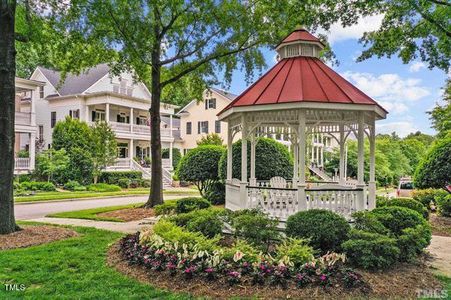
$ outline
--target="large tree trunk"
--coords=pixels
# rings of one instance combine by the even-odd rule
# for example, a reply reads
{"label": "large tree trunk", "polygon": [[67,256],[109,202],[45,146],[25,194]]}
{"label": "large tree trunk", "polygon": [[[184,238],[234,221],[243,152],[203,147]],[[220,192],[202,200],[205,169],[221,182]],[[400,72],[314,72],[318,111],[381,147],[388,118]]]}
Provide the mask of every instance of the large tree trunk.
{"label": "large tree trunk", "polygon": [[150,110],[151,118],[151,157],[152,161],[151,166],[151,185],[149,198],[145,206],[147,209],[163,203],[163,193],[162,170],[161,142],[160,127],[160,110],[161,88],[160,81],[161,77],[160,54],[160,45],[154,47],[152,52],[151,97],[152,97]]}
{"label": "large tree trunk", "polygon": [[0,0],[0,162],[2,162],[0,169],[0,234],[7,234],[15,231],[19,228],[15,224],[14,211],[13,186],[14,158],[14,151],[15,135],[14,131],[15,107],[15,73],[16,69],[15,58],[16,53],[15,48],[15,15],[16,1],[12,0]]}

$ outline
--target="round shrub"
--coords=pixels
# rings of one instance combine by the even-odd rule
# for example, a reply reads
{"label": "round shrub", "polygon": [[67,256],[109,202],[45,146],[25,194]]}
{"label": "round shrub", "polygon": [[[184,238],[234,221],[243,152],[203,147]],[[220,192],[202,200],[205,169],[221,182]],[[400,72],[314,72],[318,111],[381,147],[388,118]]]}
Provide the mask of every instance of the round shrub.
{"label": "round shrub", "polygon": [[451,194],[446,195],[446,196],[438,198],[437,201],[438,213],[443,216],[447,217],[451,217]]}
{"label": "round shrub", "polygon": [[398,238],[398,246],[401,250],[402,256],[400,256],[400,260],[405,261],[414,261],[419,254],[429,245],[432,237],[430,227],[427,223],[423,225],[418,225],[412,228],[408,228],[404,229],[402,234]]}
{"label": "round shrub", "polygon": [[112,192],[121,191],[121,189],[119,186],[115,185],[111,185],[103,183],[98,183],[96,184],[92,184],[87,187],[88,192],[89,191],[98,192]]}
{"label": "round shrub", "polygon": [[124,189],[125,189],[129,188],[131,183],[130,179],[124,178],[122,178],[118,180],[117,185]]}
{"label": "round shrub", "polygon": [[222,146],[214,146],[211,145],[207,146],[201,146],[191,150],[182,158],[177,168],[176,173],[177,177],[182,181],[191,182],[196,185],[200,193],[204,198],[206,192],[211,186],[213,184],[219,180],[218,173],[218,164],[224,149]]}
{"label": "round shrub", "polygon": [[430,189],[414,190],[413,192],[413,196],[412,194],[413,199],[420,202],[428,209],[430,209],[430,207],[431,203],[436,204],[436,198],[439,197],[446,196],[448,193],[444,190],[440,189],[436,189],[428,188]]}
{"label": "round shrub", "polygon": [[379,222],[380,222],[389,230],[396,236],[400,236],[403,232],[404,229],[417,227],[415,226],[420,225],[427,225],[427,221],[417,212],[408,208],[395,206],[388,206],[374,209],[369,213],[375,216]]}
{"label": "round shrub", "polygon": [[429,216],[429,212],[427,208],[421,203],[411,198],[395,198],[393,199],[389,199],[377,201],[377,207],[393,206],[404,207],[411,209],[417,212],[422,215],[427,220]]}
{"label": "round shrub", "polygon": [[216,205],[220,205],[225,203],[225,185],[222,181],[218,181],[214,183],[210,186],[210,187],[205,193],[205,197],[211,204]]}
{"label": "round shrub", "polygon": [[451,136],[439,140],[433,145],[420,162],[415,171],[414,178],[415,186],[419,188],[443,188],[449,182],[451,171]]}
{"label": "round shrub", "polygon": [[64,189],[67,190],[74,191],[76,187],[77,187],[81,186],[79,182],[74,180],[72,180],[68,181],[64,186]]}
{"label": "round shrub", "polygon": [[168,200],[161,204],[157,205],[154,207],[154,211],[157,216],[162,215],[169,215],[175,213],[177,202],[176,200]]}
{"label": "round shrub", "polygon": [[189,231],[202,233],[205,236],[211,238],[217,235],[222,233],[223,224],[218,215],[220,213],[209,209],[202,209],[204,210],[194,211],[190,213],[196,215],[187,222],[186,227]]}
{"label": "round shrub", "polygon": [[382,269],[387,268],[394,264],[399,259],[400,251],[397,244],[397,240],[388,236],[359,230],[351,230],[350,239],[346,241],[342,244],[342,248],[349,262],[355,266],[367,269]]}
{"label": "round shrub", "polygon": [[211,205],[209,201],[203,198],[189,197],[185,198],[184,198],[177,200],[176,205],[175,212],[178,213],[185,213],[201,209],[209,208]]}
{"label": "round shrub", "polygon": [[[255,167],[256,177],[260,180],[268,180],[273,177],[280,176],[286,179],[289,179],[293,177],[293,160],[286,146],[272,139],[266,138],[257,138],[256,149]],[[241,139],[233,144],[232,149],[233,164],[232,169],[232,178],[241,178]],[[226,179],[227,159],[227,151],[225,151],[222,156],[219,162],[220,179]],[[247,162],[248,170],[248,174],[250,174],[250,146],[248,142],[248,164]]]}
{"label": "round shrub", "polygon": [[299,212],[289,217],[286,223],[286,235],[293,237],[306,239],[310,239],[310,244],[314,249],[319,249],[324,253],[328,251],[341,251],[340,247],[343,241],[347,240],[350,229],[350,226],[345,218],[328,210],[314,209],[311,210]]}

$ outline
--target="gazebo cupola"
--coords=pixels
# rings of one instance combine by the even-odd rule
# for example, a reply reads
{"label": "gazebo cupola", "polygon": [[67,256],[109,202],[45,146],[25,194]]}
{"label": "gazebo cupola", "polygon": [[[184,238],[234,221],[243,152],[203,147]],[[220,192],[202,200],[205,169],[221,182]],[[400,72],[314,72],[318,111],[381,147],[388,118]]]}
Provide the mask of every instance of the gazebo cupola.
{"label": "gazebo cupola", "polygon": [[[375,174],[375,121],[386,118],[387,111],[371,98],[324,63],[320,58],[320,52],[324,47],[320,40],[302,28],[297,28],[284,39],[276,48],[279,55],[279,61],[218,114],[220,120],[228,123],[227,157],[226,208],[233,210],[259,207],[271,216],[284,220],[290,215],[299,211],[316,208],[327,209],[349,217],[356,211],[374,208],[376,187]],[[256,146],[259,137],[271,137],[283,135],[289,144],[294,160],[292,178],[283,178],[276,174],[268,175],[272,178],[258,178],[256,171]],[[314,144],[324,137],[331,139],[340,151],[340,158],[337,176],[333,179],[321,182],[309,182],[305,176],[308,170],[322,178],[331,178],[321,169],[308,161],[314,154],[308,141]],[[357,176],[350,179],[347,175],[347,163],[345,145],[349,137],[356,139],[358,144]],[[237,134],[241,134],[241,173],[236,175],[233,171],[232,142],[238,138]],[[365,168],[364,143],[365,135],[369,141],[369,180],[365,182]],[[251,148],[248,155],[248,143]]]}
{"label": "gazebo cupola", "polygon": [[289,58],[294,57],[302,56],[309,57],[314,57],[319,58],[320,51],[324,48],[324,44],[317,38],[301,27],[298,27],[284,39],[282,41],[276,48],[278,55],[279,59]]}

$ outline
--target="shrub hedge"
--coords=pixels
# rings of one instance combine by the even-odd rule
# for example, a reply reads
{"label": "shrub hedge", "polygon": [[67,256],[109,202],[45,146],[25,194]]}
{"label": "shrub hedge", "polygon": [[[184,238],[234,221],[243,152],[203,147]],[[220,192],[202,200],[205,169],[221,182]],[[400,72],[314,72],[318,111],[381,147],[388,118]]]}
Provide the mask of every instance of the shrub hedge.
{"label": "shrub hedge", "polygon": [[350,230],[350,226],[345,218],[337,214],[327,210],[315,209],[299,212],[289,217],[286,223],[286,234],[292,237],[301,238],[310,240],[310,244],[314,249],[319,249],[324,253],[328,251],[340,251],[342,242],[348,239],[348,235]]}
{"label": "shrub hedge", "polygon": [[28,182],[24,182],[20,183],[19,187],[24,190],[39,191],[55,191],[56,189],[55,185],[53,183],[49,182],[43,182],[32,181]]}
{"label": "shrub hedge", "polygon": [[176,208],[177,204],[177,200],[168,200],[161,204],[157,205],[154,207],[154,211],[157,216],[162,215],[169,215],[175,213]]}
{"label": "shrub hedge", "polygon": [[203,198],[192,197],[188,197],[186,198],[178,199],[176,203],[175,213],[187,213],[195,210],[209,208],[211,205],[209,201]]}
{"label": "shrub hedge", "polygon": [[111,172],[102,172],[100,176],[99,177],[99,182],[102,183],[113,184],[117,185],[119,184],[119,180],[123,179],[127,179],[131,181],[134,180],[142,180],[142,172],[138,171],[113,171]]}
{"label": "shrub hedge", "polygon": [[220,181],[219,181],[212,183],[209,189],[205,192],[205,198],[213,205],[220,205],[225,204],[225,184]]}
{"label": "shrub hedge", "polygon": [[116,185],[112,185],[104,183],[98,183],[96,184],[92,184],[86,187],[88,191],[99,192],[110,192],[121,191],[121,189],[120,187]]}
{"label": "shrub hedge", "polygon": [[378,199],[377,203],[377,207],[393,206],[404,207],[411,209],[419,213],[427,220],[429,216],[429,212],[427,208],[420,202],[411,198],[398,198],[390,199],[386,198],[388,199],[380,200]]}
{"label": "shrub hedge", "polygon": [[430,189],[414,190],[412,195],[413,199],[418,201],[422,203],[427,209],[430,209],[430,204],[432,203],[436,206],[436,202],[435,198],[438,197],[442,197],[447,195],[448,193],[444,190],[440,189],[436,189],[428,188]]}
{"label": "shrub hedge", "polygon": [[443,197],[439,197],[437,200],[438,213],[443,216],[447,217],[451,217],[451,194],[449,194]]}
{"label": "shrub hedge", "polygon": [[391,206],[393,207],[382,207],[374,209],[369,213],[376,216],[377,220],[383,224],[390,232],[396,236],[399,236],[403,234],[403,230],[409,228],[413,228],[419,225],[427,225],[427,221],[417,212],[407,208],[403,207]]}

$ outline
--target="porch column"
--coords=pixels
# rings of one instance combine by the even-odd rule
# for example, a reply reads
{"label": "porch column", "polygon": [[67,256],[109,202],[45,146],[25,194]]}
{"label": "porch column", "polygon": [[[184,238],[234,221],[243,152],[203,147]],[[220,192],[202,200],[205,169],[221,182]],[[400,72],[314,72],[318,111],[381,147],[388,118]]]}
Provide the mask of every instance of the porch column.
{"label": "porch column", "polygon": [[173,137],[173,118],[172,114],[169,115],[170,121],[170,137]]}
{"label": "porch column", "polygon": [[230,183],[232,179],[232,166],[233,160],[232,145],[233,137],[230,123],[228,121],[227,123],[227,168],[227,179],[228,183]]}
{"label": "porch column", "polygon": [[344,124],[341,123],[339,126],[339,134],[340,132],[339,141],[340,152],[339,169],[339,183],[340,185],[344,185],[346,180],[345,173],[345,143],[344,128]]}
{"label": "porch column", "polygon": [[363,192],[358,193],[359,196],[357,201],[356,206],[357,211],[365,209],[365,202],[366,196],[365,198],[366,190],[365,192],[364,171],[364,115],[360,111],[358,119],[358,137],[357,135],[358,143],[358,172],[357,176],[358,181],[357,188],[363,189]]}
{"label": "porch column", "polygon": [[35,148],[36,140],[36,133],[34,132],[32,133],[30,133],[29,152],[30,163],[29,166],[30,170],[34,170],[35,168],[35,158],[36,152]]}
{"label": "porch column", "polygon": [[299,163],[298,167],[299,173],[299,180],[297,185],[298,207],[298,211],[307,210],[306,196],[305,187],[306,189],[305,175],[305,171],[306,165],[305,161],[306,139],[305,126],[306,128],[305,112],[300,109],[298,119],[299,117],[298,132],[298,140],[299,144],[298,149],[298,159]]}
{"label": "porch column", "polygon": [[169,153],[170,169],[172,170],[174,166],[173,165],[173,142],[170,142]]}
{"label": "porch column", "polygon": [[130,108],[130,132],[133,132],[133,128],[134,120],[133,122],[134,116],[134,112],[133,108]]}
{"label": "porch column", "polygon": [[256,141],[255,134],[253,133],[251,133],[251,153],[250,164],[251,162],[250,169],[250,173],[251,171],[250,178],[250,185],[251,185],[255,186],[256,184],[255,164],[256,156],[256,152],[255,154],[256,148]]}
{"label": "porch column", "polygon": [[129,148],[129,160],[130,158],[129,164],[130,162],[130,167],[131,169],[133,168],[133,164],[134,154],[133,156],[134,150],[134,143],[133,139],[130,139]]}
{"label": "porch column", "polygon": [[85,117],[87,122],[92,122],[92,120],[93,122],[92,117],[89,112],[89,105],[86,105],[85,108]]}
{"label": "porch column", "polygon": [[110,122],[110,104],[108,103],[106,103],[105,112],[105,120],[106,122]]}
{"label": "porch column", "polygon": [[370,122],[369,148],[370,153],[370,157],[369,181],[368,192],[369,192],[368,199],[368,209],[374,209],[376,205],[376,191],[375,168],[375,123],[374,116]]}
{"label": "porch column", "polygon": [[247,171],[247,127],[246,120],[244,112],[241,117],[242,135],[242,139],[241,168],[241,172],[240,195],[240,203],[242,203],[243,207],[243,208],[247,208],[247,182],[248,178]]}

